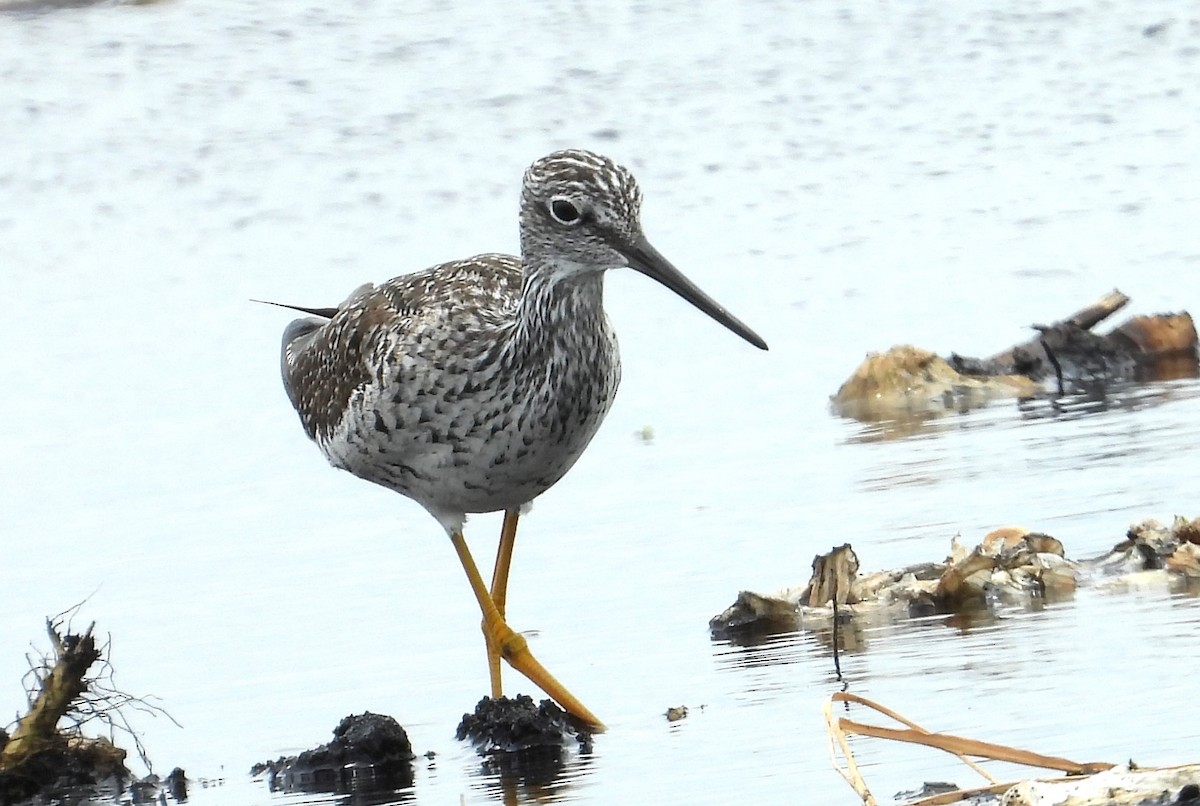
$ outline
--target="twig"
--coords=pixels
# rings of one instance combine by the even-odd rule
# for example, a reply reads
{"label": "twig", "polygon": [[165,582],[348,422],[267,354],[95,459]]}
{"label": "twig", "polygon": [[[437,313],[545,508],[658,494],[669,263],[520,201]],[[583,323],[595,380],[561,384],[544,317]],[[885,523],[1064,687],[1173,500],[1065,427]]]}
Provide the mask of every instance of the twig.
{"label": "twig", "polygon": [[[835,768],[864,799],[864,803],[874,803],[856,765],[846,735],[850,733],[921,744],[953,754],[989,781],[990,786],[975,790],[962,790],[916,801],[924,806],[956,802],[970,792],[994,792],[1007,790],[1012,784],[1001,784],[968,756],[972,756],[1061,771],[1074,775],[1091,774],[1109,769],[1115,765],[1104,762],[1079,763],[1063,758],[1044,755],[1021,749],[945,734],[931,732],[891,710],[866,698],[846,692],[832,694],[824,708],[827,726],[831,739],[831,755]],[[906,726],[904,730],[863,724],[849,719],[833,717],[832,706],[834,702],[856,703],[872,709]],[[836,751],[840,747],[846,763],[845,768],[839,767]]]}
{"label": "twig", "polygon": [[1053,349],[1049,345],[1043,337],[1039,342],[1045,353],[1048,359],[1054,368],[1056,375],[1058,391],[1058,396],[1061,397],[1065,396],[1064,372],[1059,361],[1058,361]]}
{"label": "twig", "polygon": [[833,644],[833,657],[836,676],[837,680],[845,686],[840,665],[840,634],[838,600],[838,588],[837,575],[834,576],[832,605],[833,613],[832,638]]}

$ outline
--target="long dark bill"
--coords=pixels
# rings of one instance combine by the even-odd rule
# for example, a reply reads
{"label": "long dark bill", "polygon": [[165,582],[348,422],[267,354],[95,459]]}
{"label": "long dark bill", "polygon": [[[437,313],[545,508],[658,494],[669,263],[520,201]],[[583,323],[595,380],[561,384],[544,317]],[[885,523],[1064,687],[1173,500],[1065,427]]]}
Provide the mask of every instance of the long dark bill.
{"label": "long dark bill", "polygon": [[768,350],[766,342],[756,333],[700,289],[678,270],[642,236],[632,247],[620,249],[632,268],[664,285],[718,322],[761,350]]}

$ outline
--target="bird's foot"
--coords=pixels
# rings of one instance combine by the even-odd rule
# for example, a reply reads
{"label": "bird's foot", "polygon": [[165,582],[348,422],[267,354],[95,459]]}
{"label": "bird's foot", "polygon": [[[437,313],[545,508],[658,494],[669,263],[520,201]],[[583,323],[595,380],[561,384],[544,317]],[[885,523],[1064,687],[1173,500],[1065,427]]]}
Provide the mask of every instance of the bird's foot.
{"label": "bird's foot", "polygon": [[492,695],[495,699],[501,696],[499,659],[503,658],[507,663],[539,687],[566,711],[581,722],[592,732],[604,732],[605,725],[551,674],[533,655],[524,636],[511,629],[507,623],[498,617],[494,619],[485,619],[482,626],[487,643],[490,676],[492,681]]}

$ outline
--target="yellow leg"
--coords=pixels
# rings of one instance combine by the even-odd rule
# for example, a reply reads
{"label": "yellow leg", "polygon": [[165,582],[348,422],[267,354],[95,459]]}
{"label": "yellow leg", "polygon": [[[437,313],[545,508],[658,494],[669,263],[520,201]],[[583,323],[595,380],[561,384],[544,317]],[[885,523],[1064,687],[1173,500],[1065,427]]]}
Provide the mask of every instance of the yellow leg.
{"label": "yellow leg", "polygon": [[603,723],[543,667],[529,651],[525,638],[511,629],[503,619],[486,587],[461,533],[454,533],[452,540],[462,565],[483,613],[483,628],[490,652],[492,647],[510,665],[539,687],[565,710],[587,724],[594,730],[603,731]]}
{"label": "yellow leg", "polygon": [[[506,614],[506,591],[519,514],[518,509],[506,510],[496,557],[490,592],[492,600],[501,618],[504,619]],[[488,666],[493,698],[498,698],[503,694],[499,650],[488,640],[487,645]],[[487,633],[485,624],[485,638]]]}
{"label": "yellow leg", "polygon": [[519,509],[505,510],[504,518],[491,586],[491,596],[501,616],[505,616],[506,591],[519,514]]}

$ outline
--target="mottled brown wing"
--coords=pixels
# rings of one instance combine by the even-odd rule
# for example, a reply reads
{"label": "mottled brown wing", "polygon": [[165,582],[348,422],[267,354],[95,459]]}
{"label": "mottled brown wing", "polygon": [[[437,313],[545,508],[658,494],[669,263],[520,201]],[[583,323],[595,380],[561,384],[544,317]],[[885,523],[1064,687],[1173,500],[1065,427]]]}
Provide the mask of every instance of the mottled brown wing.
{"label": "mottled brown wing", "polygon": [[284,387],[310,438],[320,441],[336,429],[356,391],[381,376],[379,362],[390,360],[391,354],[379,348],[382,343],[404,345],[406,335],[430,326],[451,328],[494,327],[514,317],[520,297],[522,279],[520,259],[510,255],[489,254],[436,266],[425,271],[399,276],[379,286],[362,286],[329,319],[309,318],[294,320],[284,331],[281,358]]}

